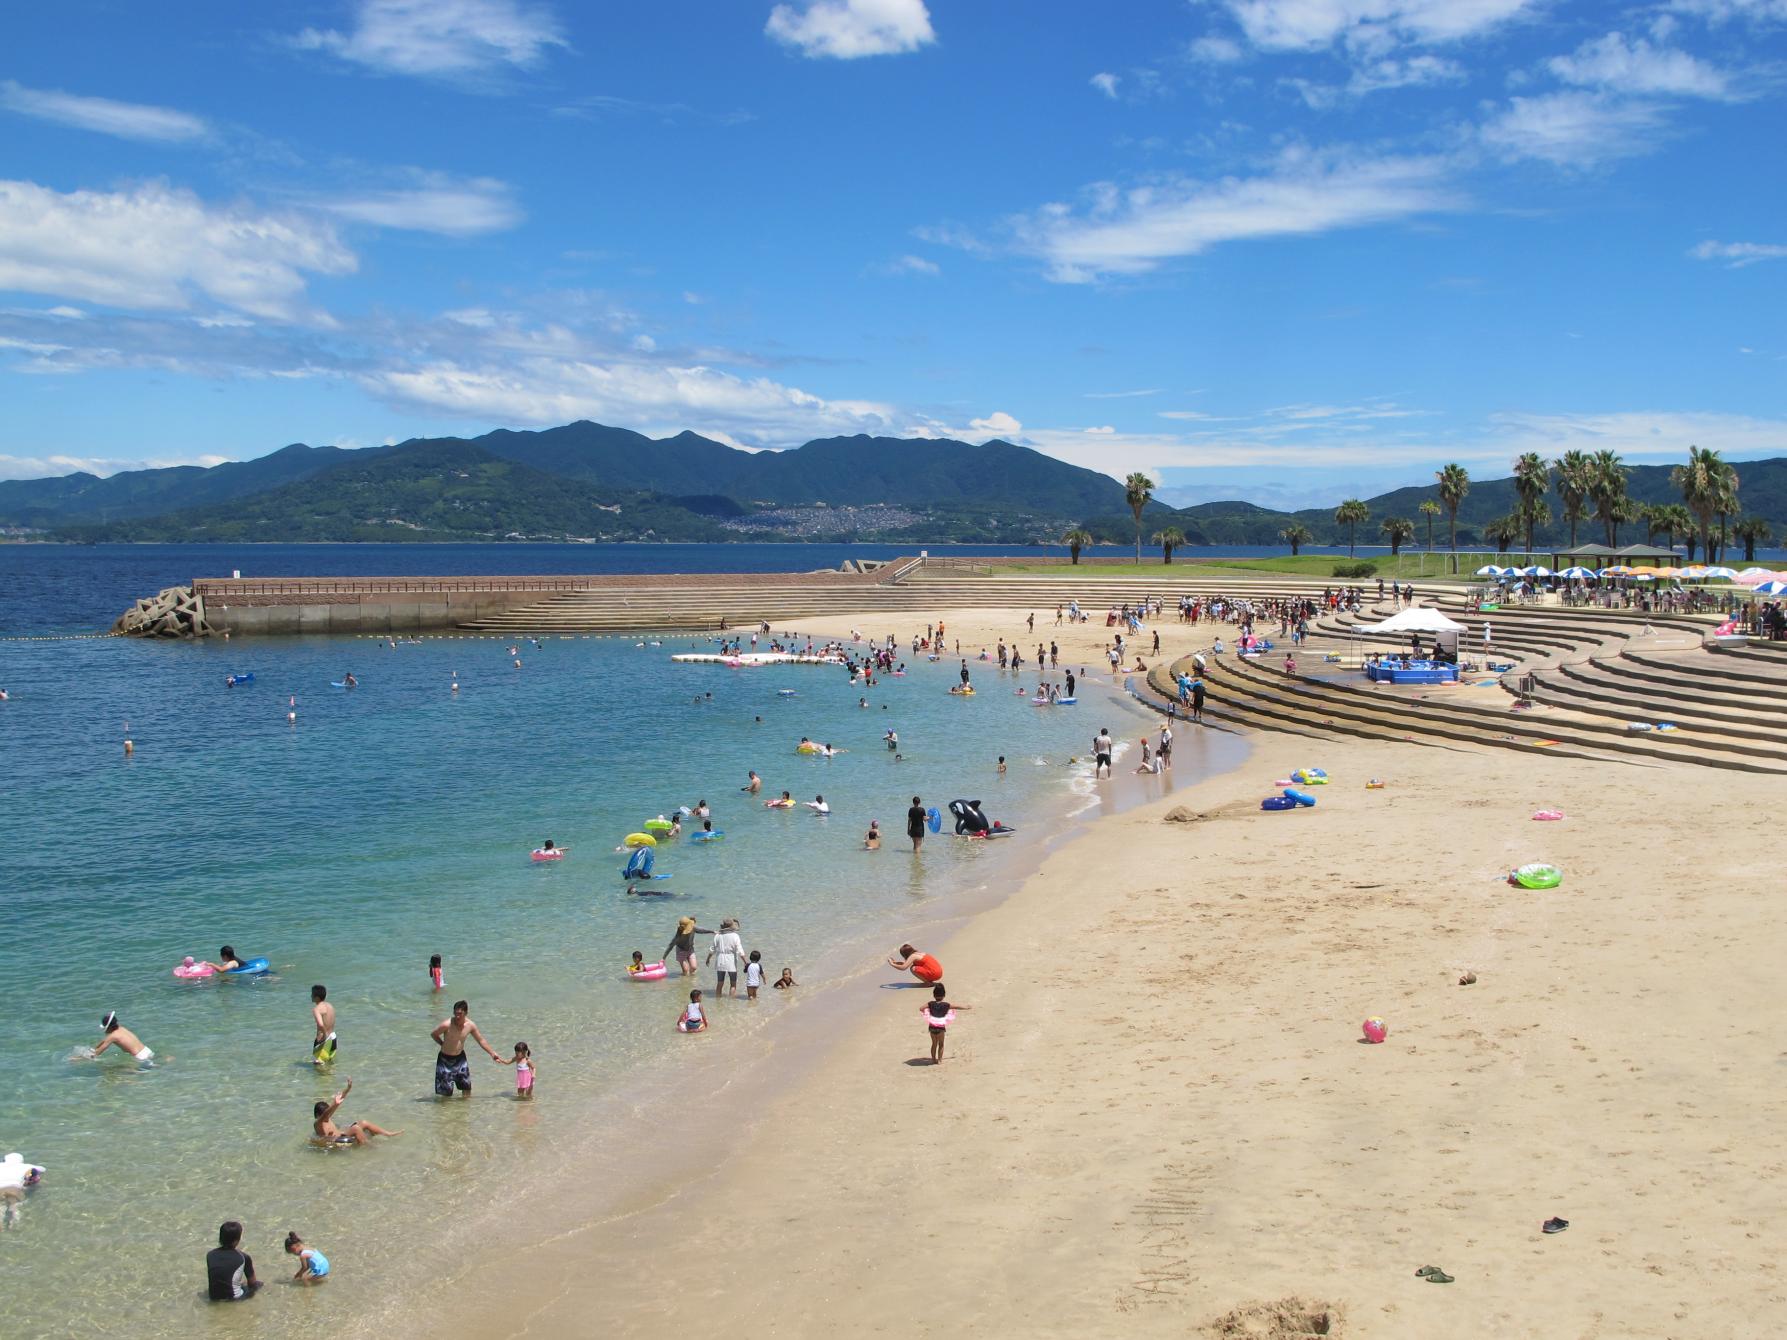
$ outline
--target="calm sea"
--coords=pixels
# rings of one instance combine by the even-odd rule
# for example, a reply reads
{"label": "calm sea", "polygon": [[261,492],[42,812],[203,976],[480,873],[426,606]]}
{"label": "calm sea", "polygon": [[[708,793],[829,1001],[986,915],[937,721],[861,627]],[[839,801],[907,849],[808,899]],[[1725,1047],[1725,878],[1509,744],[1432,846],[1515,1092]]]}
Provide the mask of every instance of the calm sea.
{"label": "calm sea", "polygon": [[[503,641],[440,639],[391,649],[371,640],[314,639],[177,645],[129,640],[0,641],[0,843],[6,935],[0,938],[0,1143],[51,1170],[0,1237],[0,1336],[171,1335],[220,1320],[200,1300],[202,1254],[223,1218],[243,1219],[263,1278],[290,1275],[277,1241],[294,1228],[334,1260],[338,1277],[312,1295],[277,1285],[255,1303],[254,1330],[279,1337],[344,1327],[381,1300],[425,1287],[431,1254],[456,1235],[493,1231],[533,1187],[592,1172],[674,1110],[693,1055],[717,1055],[768,1029],[805,996],[986,889],[1025,842],[1042,840],[1094,794],[1080,758],[1098,724],[1132,736],[1146,725],[1096,685],[1080,708],[1036,709],[993,669],[974,665],[984,691],[966,701],[945,693],[954,667],[917,664],[872,688],[852,687],[842,669],[674,667],[668,656],[699,641],[573,637],[523,645],[517,670]],[[7,581],[28,577],[31,629],[92,626],[144,589],[234,564],[254,571],[459,570],[480,562],[507,571],[592,568],[598,553],[530,547],[447,550],[258,549],[244,552],[4,548]],[[685,990],[622,980],[632,949],[656,960],[681,914],[709,928],[735,915],[772,976],[791,966],[802,989],[715,1007],[713,1033],[688,1041],[670,1031]],[[461,995],[497,1049],[528,1040],[539,1063],[539,1098],[515,1103],[512,1074],[474,1052],[475,1100],[436,1106],[429,1031]],[[649,817],[707,799],[724,841],[666,846],[664,900],[624,896],[615,844]],[[1004,844],[938,839],[915,861],[897,835],[911,794],[939,804],[965,794],[1023,831]],[[307,1145],[310,1105],[351,1075],[356,1083],[342,1119],[365,1118],[408,1133],[369,1150],[325,1153]],[[273,962],[266,980],[180,982],[170,972],[183,955],[215,956],[223,943]],[[78,1059],[112,1009],[163,1058],[146,1074],[120,1058]],[[341,1054],[330,1076],[309,1066],[311,983],[325,983],[340,1014]],[[823,793],[834,815],[769,811],[738,792],[749,768],[803,800]],[[1234,749],[1218,737],[1181,745],[1179,785],[1233,762]],[[618,553],[662,568],[694,563],[690,555],[628,546]],[[533,865],[528,851],[548,836],[571,851],[562,864]],[[793,752],[803,734],[849,751],[828,761]],[[871,817],[893,830],[881,853],[859,849]],[[448,991],[431,994],[426,962],[444,955]],[[881,746],[890,725],[903,740],[900,761]],[[799,546],[800,567],[835,557]],[[790,566],[787,550],[759,557],[766,567]],[[699,555],[747,559],[741,545]],[[359,688],[331,688],[350,669]]]}

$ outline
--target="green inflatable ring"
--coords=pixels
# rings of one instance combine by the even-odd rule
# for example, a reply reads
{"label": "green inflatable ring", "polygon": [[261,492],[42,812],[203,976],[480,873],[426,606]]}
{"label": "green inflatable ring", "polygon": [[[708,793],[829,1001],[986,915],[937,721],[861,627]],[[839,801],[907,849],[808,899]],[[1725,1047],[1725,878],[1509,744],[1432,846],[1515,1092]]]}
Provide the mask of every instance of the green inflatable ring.
{"label": "green inflatable ring", "polygon": [[1510,882],[1529,889],[1548,889],[1557,887],[1561,883],[1562,873],[1557,867],[1541,863],[1532,863],[1518,868],[1511,873]]}

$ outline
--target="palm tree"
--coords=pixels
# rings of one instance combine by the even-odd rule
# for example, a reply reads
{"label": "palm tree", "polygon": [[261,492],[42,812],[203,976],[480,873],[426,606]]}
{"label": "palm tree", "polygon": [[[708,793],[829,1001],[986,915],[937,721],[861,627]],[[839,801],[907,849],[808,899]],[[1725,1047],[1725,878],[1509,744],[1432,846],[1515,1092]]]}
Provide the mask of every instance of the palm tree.
{"label": "palm tree", "polygon": [[1736,470],[1727,463],[1718,498],[1719,525],[1719,549],[1717,558],[1709,558],[1709,561],[1722,561],[1727,543],[1727,534],[1729,515],[1740,510],[1737,495],[1740,481]]}
{"label": "palm tree", "polygon": [[1628,497],[1621,497],[1615,506],[1612,523],[1612,544],[1617,545],[1620,525],[1637,521],[1642,519],[1642,505]]}
{"label": "palm tree", "polygon": [[1526,452],[1515,459],[1512,469],[1513,481],[1518,501],[1516,513],[1525,522],[1526,548],[1529,554],[1532,548],[1532,535],[1537,502],[1549,489],[1549,469],[1543,458],[1537,452]]}
{"label": "palm tree", "polygon": [[1519,517],[1512,515],[1493,519],[1482,528],[1485,538],[1495,541],[1498,546],[1498,553],[1506,553],[1512,541],[1522,534],[1522,523]]}
{"label": "palm tree", "polygon": [[1427,550],[1431,552],[1433,548],[1433,534],[1434,518],[1439,515],[1442,509],[1440,505],[1436,500],[1429,498],[1422,501],[1418,507],[1418,511],[1425,516],[1427,527]]}
{"label": "palm tree", "polygon": [[1662,517],[1665,510],[1664,506],[1645,504],[1638,507],[1638,519],[1644,522],[1646,527],[1646,543],[1654,545],[1658,530],[1662,528]]}
{"label": "palm tree", "polygon": [[1527,552],[1530,558],[1532,551],[1534,529],[1548,525],[1552,522],[1552,514],[1549,504],[1542,498],[1536,498],[1528,502],[1519,503],[1515,515],[1520,519],[1525,532]]}
{"label": "palm tree", "polygon": [[1663,533],[1672,548],[1678,535],[1692,531],[1693,517],[1682,504],[1659,504],[1649,509],[1647,524],[1649,528],[1649,537],[1653,542],[1658,531]]}
{"label": "palm tree", "polygon": [[1415,538],[1416,530],[1414,522],[1408,519],[1399,517],[1390,517],[1381,523],[1380,529],[1390,543],[1392,557],[1399,556],[1401,545]]}
{"label": "palm tree", "polygon": [[1297,556],[1302,546],[1314,539],[1313,533],[1300,523],[1294,523],[1278,533],[1279,538],[1290,545],[1292,556]]}
{"label": "palm tree", "polygon": [[1766,520],[1760,517],[1752,516],[1740,520],[1734,528],[1732,533],[1744,544],[1744,561],[1748,564],[1755,563],[1755,551],[1758,543],[1765,543],[1772,538],[1772,528]]}
{"label": "palm tree", "polygon": [[1086,546],[1094,543],[1094,537],[1090,532],[1082,527],[1074,527],[1063,534],[1061,542],[1069,546],[1072,565],[1079,565],[1081,550]]}
{"label": "palm tree", "polygon": [[1173,549],[1186,543],[1186,538],[1182,530],[1176,527],[1168,527],[1154,533],[1153,541],[1161,546],[1163,551],[1163,564],[1171,565]]}
{"label": "palm tree", "polygon": [[1564,516],[1569,525],[1569,548],[1574,549],[1577,543],[1577,524],[1585,515],[1585,505],[1592,493],[1594,470],[1592,459],[1580,450],[1565,451],[1556,463],[1557,489],[1563,504]]}
{"label": "palm tree", "polygon": [[1126,500],[1134,516],[1136,529],[1136,554],[1138,566],[1141,560],[1142,512],[1152,497],[1154,483],[1145,473],[1133,472],[1125,479]]}
{"label": "palm tree", "polygon": [[1354,556],[1354,537],[1355,527],[1370,520],[1369,510],[1363,500],[1349,499],[1342,503],[1335,513],[1335,522],[1347,528],[1350,558]]}
{"label": "palm tree", "polygon": [[[1455,557],[1457,550],[1457,516],[1461,503],[1469,491],[1470,481],[1468,473],[1462,465],[1452,463],[1436,472],[1439,497],[1449,512],[1450,536],[1450,548]],[[1452,563],[1456,571],[1456,556]]]}
{"label": "palm tree", "polygon": [[1621,502],[1626,498],[1626,471],[1618,452],[1603,449],[1590,459],[1593,468],[1589,492],[1597,517],[1603,524],[1607,545],[1614,546],[1617,539],[1618,514]]}
{"label": "palm tree", "polygon": [[1730,469],[1716,450],[1699,448],[1691,444],[1687,463],[1671,470],[1671,483],[1681,491],[1684,504],[1698,522],[1701,547],[1711,560],[1711,519],[1720,512],[1724,494],[1725,478]]}

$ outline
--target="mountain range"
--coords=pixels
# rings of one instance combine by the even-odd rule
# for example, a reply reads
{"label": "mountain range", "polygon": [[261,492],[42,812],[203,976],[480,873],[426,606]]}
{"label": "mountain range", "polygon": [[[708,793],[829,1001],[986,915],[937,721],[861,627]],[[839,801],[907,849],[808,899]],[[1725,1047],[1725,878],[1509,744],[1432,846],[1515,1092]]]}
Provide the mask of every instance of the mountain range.
{"label": "mountain range", "polygon": [[[71,541],[660,540],[796,539],[907,542],[989,541],[1058,543],[1065,528],[1080,524],[1101,541],[1131,542],[1136,527],[1115,479],[998,439],[984,443],[858,436],[819,439],[780,453],[744,451],[690,432],[659,440],[622,428],[582,421],[541,431],[498,430],[475,438],[428,438],[361,450],[297,444],[242,462],[0,482],[0,527]],[[1278,544],[1281,529],[1300,523],[1321,543],[1346,541],[1329,508],[1285,513],[1236,500],[1177,508],[1155,501],[1144,511],[1143,536],[1177,526],[1192,544]],[[1740,464],[1743,509],[1787,531],[1787,457]],[[1478,544],[1482,526],[1514,509],[1512,479],[1475,480],[1459,512],[1459,542]],[[1430,486],[1403,488],[1366,500],[1371,516],[1356,538],[1375,545],[1383,518],[1406,516],[1427,536],[1418,505],[1435,494]],[[1631,467],[1627,492],[1641,503],[1679,502],[1666,465]],[[1543,543],[1568,537],[1562,521],[1536,532]],[[1591,519],[1577,528],[1584,542],[1603,538]],[[1446,542],[1444,516],[1435,523],[1435,542]]]}

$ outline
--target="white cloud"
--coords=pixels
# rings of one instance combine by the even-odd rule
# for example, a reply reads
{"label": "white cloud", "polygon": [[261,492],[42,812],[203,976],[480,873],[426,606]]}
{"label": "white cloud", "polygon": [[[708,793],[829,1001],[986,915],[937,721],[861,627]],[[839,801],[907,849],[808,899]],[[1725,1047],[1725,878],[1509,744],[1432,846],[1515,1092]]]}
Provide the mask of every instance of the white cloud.
{"label": "white cloud", "polygon": [[1727,263],[1727,268],[1742,268],[1767,260],[1787,258],[1787,245],[1748,243],[1722,243],[1710,240],[1698,244],[1688,252],[1691,257],[1702,260],[1720,260]]}
{"label": "white cloud", "polygon": [[763,444],[791,445],[818,435],[897,432],[902,425],[892,407],[868,402],[827,400],[767,378],[743,378],[709,367],[647,364],[619,359],[558,359],[541,357],[475,365],[440,361],[363,373],[360,382],[385,399],[429,412],[494,423],[559,424],[586,417],[613,424],[649,425],[727,433]]}
{"label": "white cloud", "polygon": [[1663,124],[1659,108],[1648,102],[1614,99],[1602,94],[1583,91],[1568,91],[1532,97],[1513,97],[1508,107],[1490,118],[1479,130],[1483,144],[1507,160],[1531,158],[1569,167],[1590,167],[1615,158],[1640,155],[1656,149]]}
{"label": "white cloud", "polygon": [[1714,25],[1737,21],[1742,21],[1760,25],[1769,22],[1787,22],[1787,0],[1674,0],[1672,7],[1676,12],[1694,15]]}
{"label": "white cloud", "polygon": [[1373,92],[1408,87],[1417,87],[1463,82],[1466,77],[1464,67],[1457,62],[1428,54],[1422,54],[1404,59],[1388,58],[1364,63],[1355,69],[1347,86],[1348,93],[1359,96]]}
{"label": "white cloud", "polygon": [[877,272],[888,276],[915,275],[927,277],[935,277],[941,273],[940,265],[930,260],[913,254],[905,254],[876,267]]}
{"label": "white cloud", "polygon": [[1228,64],[1241,61],[1245,54],[1240,45],[1232,39],[1218,35],[1208,35],[1192,42],[1187,49],[1187,54],[1195,63],[1210,64]]}
{"label": "white cloud", "polygon": [[73,320],[85,319],[87,313],[83,310],[72,306],[58,305],[46,309],[47,315]]}
{"label": "white cloud", "polygon": [[1100,72],[1092,76],[1089,83],[1107,97],[1114,100],[1118,97],[1118,90],[1120,82],[1119,76],[1108,72]]}
{"label": "white cloud", "polygon": [[787,3],[774,6],[764,31],[779,42],[811,58],[828,57],[846,59],[912,52],[936,40],[924,0],[809,0],[803,9]]}
{"label": "white cloud", "polygon": [[28,88],[8,79],[0,82],[0,107],[25,116],[128,139],[161,142],[180,142],[205,138],[210,132],[205,120],[173,109],[55,91]]}
{"label": "white cloud", "polygon": [[1084,433],[1096,435],[1110,435],[1114,434],[1116,430],[1113,426],[1106,425],[1104,426],[1094,426],[1088,427],[1082,430]]}
{"label": "white cloud", "polygon": [[438,173],[415,173],[416,185],[399,189],[362,192],[319,201],[320,207],[341,217],[386,228],[428,232],[465,238],[514,228],[525,218],[507,183],[490,178],[454,179]]}
{"label": "white cloud", "polygon": [[1479,35],[1538,9],[1540,0],[1224,0],[1227,7],[1255,47],[1277,51],[1318,50],[1340,43],[1356,50],[1381,50],[1397,44],[1450,42]]}
{"label": "white cloud", "polygon": [[1089,188],[1090,204],[1082,211],[1052,204],[1016,221],[1018,247],[1047,261],[1049,277],[1058,282],[1085,282],[1106,275],[1146,273],[1167,259],[1195,255],[1219,243],[1251,238],[1311,234],[1455,208],[1459,202],[1444,182],[1445,163],[1429,158],[1325,159],[1302,150],[1283,154],[1270,173],[1252,178],[1228,178],[1218,182],[1174,181],[1120,191],[1108,182]]}
{"label": "white cloud", "polygon": [[545,7],[524,4],[519,0],[359,0],[351,31],[305,29],[292,40],[299,48],[325,51],[347,60],[385,73],[450,78],[481,75],[508,68],[526,68],[538,64],[552,48],[566,46],[556,19]]}
{"label": "white cloud", "polygon": [[1013,441],[1023,434],[1022,424],[1012,416],[999,410],[983,418],[975,418],[970,421],[969,427],[972,432]]}
{"label": "white cloud", "polygon": [[631,342],[632,348],[638,352],[647,353],[655,352],[657,348],[656,341],[648,334],[641,333],[635,336]]}
{"label": "white cloud", "polygon": [[28,181],[0,181],[0,289],[38,293],[125,308],[182,311],[200,298],[259,317],[291,319],[305,314],[306,274],[337,275],[353,272],[358,262],[327,223],[301,216],[266,212],[245,205],[217,206],[158,181],[115,192],[78,191],[64,194]]}
{"label": "white cloud", "polygon": [[1122,399],[1144,397],[1161,394],[1163,388],[1148,388],[1143,389],[1109,392],[1085,393],[1085,398],[1102,399]]}
{"label": "white cloud", "polygon": [[1651,44],[1642,38],[1630,42],[1621,33],[1612,32],[1581,45],[1573,55],[1553,57],[1546,63],[1552,74],[1567,83],[1628,94],[1678,95],[1723,100],[1732,96],[1727,75],[1685,52]]}

